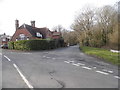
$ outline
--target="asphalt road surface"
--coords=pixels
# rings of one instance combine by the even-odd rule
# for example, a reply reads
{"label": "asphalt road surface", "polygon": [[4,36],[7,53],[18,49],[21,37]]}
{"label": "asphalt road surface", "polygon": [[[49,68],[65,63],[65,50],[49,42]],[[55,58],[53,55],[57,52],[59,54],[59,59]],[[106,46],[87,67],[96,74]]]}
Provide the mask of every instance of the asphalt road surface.
{"label": "asphalt road surface", "polygon": [[57,50],[45,51],[37,51],[25,52],[19,51],[3,50],[1,55],[0,53],[1,58],[2,57],[0,60],[2,63],[1,67],[3,68],[0,71],[2,71],[2,88],[118,88],[118,81],[120,78],[118,75],[118,70],[117,66],[115,66],[102,60],[86,55],[80,51],[78,46],[70,46],[70,47],[55,49]]}

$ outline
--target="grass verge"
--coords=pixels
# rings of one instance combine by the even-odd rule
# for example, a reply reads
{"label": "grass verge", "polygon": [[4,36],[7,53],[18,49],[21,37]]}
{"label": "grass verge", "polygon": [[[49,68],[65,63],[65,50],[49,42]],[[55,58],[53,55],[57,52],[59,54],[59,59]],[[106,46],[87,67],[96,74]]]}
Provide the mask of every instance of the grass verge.
{"label": "grass verge", "polygon": [[99,58],[102,58],[103,60],[107,60],[106,61],[116,65],[120,65],[119,57],[120,53],[114,53],[108,50],[103,49],[99,48],[90,47],[84,46],[79,47],[81,48],[83,52],[89,55],[96,56]]}

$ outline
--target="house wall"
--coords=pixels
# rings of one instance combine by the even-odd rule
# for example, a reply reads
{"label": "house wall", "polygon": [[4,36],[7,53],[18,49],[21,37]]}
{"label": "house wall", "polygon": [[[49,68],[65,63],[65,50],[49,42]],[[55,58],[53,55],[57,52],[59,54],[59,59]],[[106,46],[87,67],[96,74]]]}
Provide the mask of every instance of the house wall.
{"label": "house wall", "polygon": [[51,37],[54,39],[59,39],[60,37],[60,35],[55,35]]}
{"label": "house wall", "polygon": [[24,35],[29,37],[29,39],[35,38],[33,37],[32,36],[27,30],[28,29],[19,29],[17,30],[16,31],[13,36],[11,40],[12,41],[16,41],[16,38],[19,38],[20,33],[21,34],[25,34]]}
{"label": "house wall", "polygon": [[48,30],[46,37],[47,38],[52,38],[52,33],[49,31]]}
{"label": "house wall", "polygon": [[[16,38],[20,38],[19,37],[20,34],[24,34],[26,36],[30,38],[28,39],[39,39],[41,38],[33,37],[30,32],[26,29],[19,29],[17,30],[16,30],[13,36],[12,35],[11,41],[16,41]],[[43,33],[45,37],[44,38],[44,39],[49,38],[55,39],[59,39],[61,37],[60,33],[59,35],[53,35],[53,33],[49,30],[45,30],[45,32]],[[57,33],[58,33],[58,32],[57,31]]]}

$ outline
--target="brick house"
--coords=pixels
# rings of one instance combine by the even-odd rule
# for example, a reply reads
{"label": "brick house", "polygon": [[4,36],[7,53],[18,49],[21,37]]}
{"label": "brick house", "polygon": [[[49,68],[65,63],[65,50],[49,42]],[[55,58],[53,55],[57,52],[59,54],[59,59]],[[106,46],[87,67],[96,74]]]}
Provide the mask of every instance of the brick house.
{"label": "brick house", "polygon": [[0,37],[0,45],[6,44],[10,41],[11,37],[12,36],[7,35],[4,33],[5,34],[1,34]]}
{"label": "brick house", "polygon": [[15,20],[15,24],[16,30],[14,34],[11,39],[11,41],[25,40],[38,39],[57,39],[61,38],[61,34],[62,33],[58,32],[53,31],[53,32],[49,30],[49,29],[45,27],[43,28],[39,28],[35,27],[35,21],[31,21],[31,25],[25,24],[24,24],[20,26],[19,25],[19,21],[17,20]]}

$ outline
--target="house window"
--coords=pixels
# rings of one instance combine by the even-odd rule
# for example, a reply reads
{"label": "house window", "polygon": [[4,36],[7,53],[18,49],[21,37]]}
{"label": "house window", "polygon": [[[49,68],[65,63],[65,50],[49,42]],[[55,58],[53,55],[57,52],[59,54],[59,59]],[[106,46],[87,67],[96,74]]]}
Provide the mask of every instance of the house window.
{"label": "house window", "polygon": [[38,31],[36,34],[37,37],[42,37],[42,33],[41,35]]}
{"label": "house window", "polygon": [[25,35],[24,34],[20,34],[20,36],[19,34],[20,40],[25,40]]}

